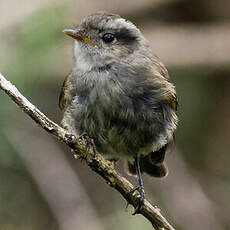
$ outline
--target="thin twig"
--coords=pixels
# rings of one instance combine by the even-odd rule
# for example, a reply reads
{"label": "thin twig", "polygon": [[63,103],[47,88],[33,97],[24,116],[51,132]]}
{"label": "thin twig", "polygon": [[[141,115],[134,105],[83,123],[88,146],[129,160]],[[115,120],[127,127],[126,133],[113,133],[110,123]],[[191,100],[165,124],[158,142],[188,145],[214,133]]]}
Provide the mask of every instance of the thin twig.
{"label": "thin twig", "polygon": [[[4,77],[0,72],[0,87],[5,93],[9,95],[14,102],[27,114],[37,123],[44,129],[48,132],[55,136],[61,141],[66,143],[74,152],[76,156],[80,157],[84,156],[85,152],[85,141],[79,142],[76,138],[70,139],[71,134],[61,127],[52,121],[47,117],[40,111],[19,92],[17,88],[4,78]],[[127,202],[135,207],[137,206],[140,198],[137,192],[133,194],[129,192],[134,186],[125,178],[118,173],[114,168],[112,163],[106,160],[98,153],[94,158],[94,154],[91,149],[85,161],[90,168],[102,177],[104,178],[108,185],[114,188],[125,198]],[[154,207],[145,199],[143,207],[140,213],[149,220],[156,229],[161,229],[172,230],[174,229],[162,215],[159,209]]]}

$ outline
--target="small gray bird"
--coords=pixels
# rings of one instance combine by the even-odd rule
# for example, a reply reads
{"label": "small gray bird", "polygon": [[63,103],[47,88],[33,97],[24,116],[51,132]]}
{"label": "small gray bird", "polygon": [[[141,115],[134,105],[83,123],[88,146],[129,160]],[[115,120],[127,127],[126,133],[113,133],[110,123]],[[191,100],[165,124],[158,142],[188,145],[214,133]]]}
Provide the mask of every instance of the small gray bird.
{"label": "small gray bird", "polygon": [[88,137],[92,138],[98,151],[109,158],[125,158],[128,172],[132,174],[137,174],[139,185],[132,191],[139,190],[141,197],[141,201],[135,210],[134,215],[139,212],[143,204],[145,196],[141,175],[142,171],[154,177],[163,177],[167,175],[167,168],[163,162],[166,152],[173,143],[174,135],[178,120],[176,115],[177,105],[177,99],[174,85],[170,82],[168,72],[164,66],[152,52],[148,42],[137,27],[132,23],[115,14],[100,12],[87,16],[75,30],[67,29],[62,32],[76,40],[74,49],[75,61],[71,74],[66,77],[62,89],[59,101],[59,105],[64,113],[61,125],[70,132],[79,135],[86,133]]}

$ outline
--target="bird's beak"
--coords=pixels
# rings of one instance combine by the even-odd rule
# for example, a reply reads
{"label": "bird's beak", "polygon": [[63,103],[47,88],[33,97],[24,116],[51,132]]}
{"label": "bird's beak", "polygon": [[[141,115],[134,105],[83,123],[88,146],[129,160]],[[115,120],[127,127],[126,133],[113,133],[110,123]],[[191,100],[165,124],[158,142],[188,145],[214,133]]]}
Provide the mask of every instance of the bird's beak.
{"label": "bird's beak", "polygon": [[87,37],[84,36],[80,30],[65,29],[64,28],[63,33],[79,41],[87,43],[91,45],[96,46],[96,43]]}

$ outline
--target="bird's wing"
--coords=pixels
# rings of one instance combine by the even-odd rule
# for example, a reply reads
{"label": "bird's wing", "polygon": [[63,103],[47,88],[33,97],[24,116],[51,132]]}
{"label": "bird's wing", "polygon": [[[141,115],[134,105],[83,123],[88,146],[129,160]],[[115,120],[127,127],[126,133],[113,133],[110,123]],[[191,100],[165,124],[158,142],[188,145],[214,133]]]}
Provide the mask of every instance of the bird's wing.
{"label": "bird's wing", "polygon": [[162,81],[166,83],[164,84],[169,86],[167,87],[169,90],[167,94],[168,95],[166,99],[169,104],[173,110],[177,111],[178,103],[178,102],[175,89],[173,85],[172,85],[170,81],[170,77],[168,72],[166,68],[163,63],[162,63],[158,57],[159,56],[154,55],[152,61],[154,66],[155,66],[158,73],[159,74],[157,74],[159,78],[163,78]]}
{"label": "bird's wing", "polygon": [[159,74],[163,76],[164,78],[169,80],[170,78],[170,77],[167,70],[165,66],[160,60],[158,56],[154,55],[152,59],[153,65],[156,66],[157,70],[159,73]]}
{"label": "bird's wing", "polygon": [[170,104],[171,108],[175,110],[175,112],[177,112],[178,106],[178,100],[176,95],[171,95],[168,99],[168,103]]}
{"label": "bird's wing", "polygon": [[72,73],[66,76],[62,86],[61,91],[59,97],[59,107],[61,110],[65,110],[65,109],[71,102],[74,95],[73,94],[73,84],[71,84],[72,77]]}

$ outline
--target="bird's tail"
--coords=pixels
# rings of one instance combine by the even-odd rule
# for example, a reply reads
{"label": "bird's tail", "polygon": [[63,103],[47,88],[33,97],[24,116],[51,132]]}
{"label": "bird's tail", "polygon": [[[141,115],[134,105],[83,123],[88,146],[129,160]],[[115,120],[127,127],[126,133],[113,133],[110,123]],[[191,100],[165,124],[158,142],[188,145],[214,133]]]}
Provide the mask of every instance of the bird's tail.
{"label": "bird's tail", "polygon": [[[166,177],[168,173],[168,171],[167,167],[163,161],[164,161],[166,151],[168,147],[168,145],[166,145],[162,147],[162,148],[155,152],[152,152],[146,156],[142,157],[140,157],[140,168],[142,173],[146,173],[150,175],[151,176],[162,178],[162,177]],[[126,169],[128,174],[135,175],[137,174],[136,169],[134,162],[127,161],[126,164]]]}

